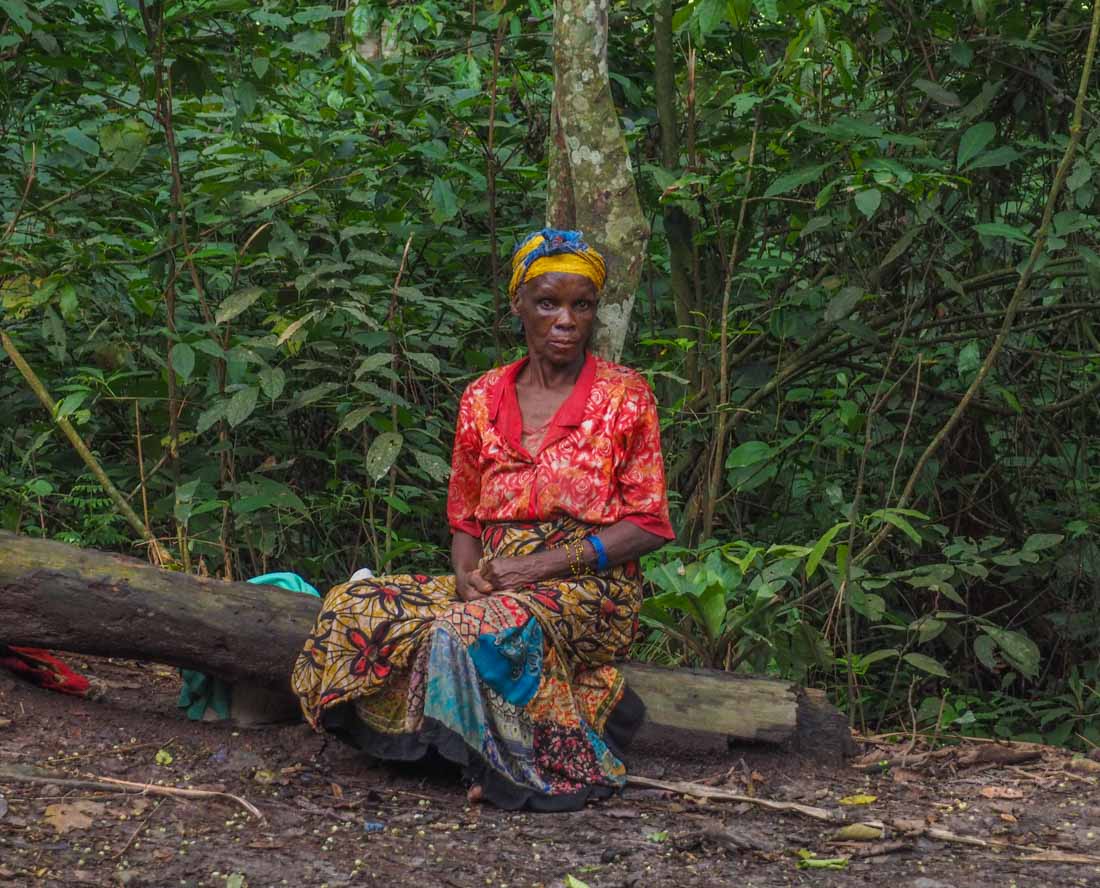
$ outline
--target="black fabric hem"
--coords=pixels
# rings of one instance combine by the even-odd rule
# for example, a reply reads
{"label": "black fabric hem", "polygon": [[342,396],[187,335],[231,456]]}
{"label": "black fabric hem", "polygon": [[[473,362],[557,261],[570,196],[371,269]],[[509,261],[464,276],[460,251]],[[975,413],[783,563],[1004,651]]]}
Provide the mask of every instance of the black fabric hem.
{"label": "black fabric hem", "polygon": [[[587,802],[606,799],[620,791],[617,787],[589,785],[574,793],[549,794],[518,785],[493,768],[457,734],[436,720],[425,718],[423,727],[417,733],[385,734],[370,728],[357,714],[352,703],[343,703],[323,712],[320,722],[326,731],[366,753],[380,759],[405,762],[419,761],[433,751],[461,768],[464,780],[481,786],[483,799],[505,810],[525,809],[540,812],[563,812],[580,810]],[[645,706],[637,695],[627,687],[622,697],[608,717],[604,739],[612,753],[622,761],[623,753],[644,719]]]}

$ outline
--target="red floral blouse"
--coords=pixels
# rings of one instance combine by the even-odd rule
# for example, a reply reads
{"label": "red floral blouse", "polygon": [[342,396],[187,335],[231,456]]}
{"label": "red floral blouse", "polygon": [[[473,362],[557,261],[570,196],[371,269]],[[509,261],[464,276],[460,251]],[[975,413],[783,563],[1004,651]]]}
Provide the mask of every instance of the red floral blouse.
{"label": "red floral blouse", "polygon": [[573,390],[552,419],[536,455],[528,452],[522,444],[522,418],[514,384],[527,359],[488,372],[468,386],[461,400],[457,422],[448,499],[448,517],[451,528],[480,537],[482,522],[551,519],[565,515],[596,525],[609,525],[624,519],[668,540],[675,536],[670,523],[655,397],[645,379],[635,371],[589,354]]}

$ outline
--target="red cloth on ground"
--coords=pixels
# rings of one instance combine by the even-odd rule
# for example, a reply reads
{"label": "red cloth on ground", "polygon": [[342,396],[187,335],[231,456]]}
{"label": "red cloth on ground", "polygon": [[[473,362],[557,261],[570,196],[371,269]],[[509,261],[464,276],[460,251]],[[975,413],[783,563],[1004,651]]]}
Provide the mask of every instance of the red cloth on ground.
{"label": "red cloth on ground", "polygon": [[76,696],[86,696],[91,686],[89,680],[75,671],[49,652],[38,648],[8,646],[0,644],[0,667],[5,668],[43,688]]}

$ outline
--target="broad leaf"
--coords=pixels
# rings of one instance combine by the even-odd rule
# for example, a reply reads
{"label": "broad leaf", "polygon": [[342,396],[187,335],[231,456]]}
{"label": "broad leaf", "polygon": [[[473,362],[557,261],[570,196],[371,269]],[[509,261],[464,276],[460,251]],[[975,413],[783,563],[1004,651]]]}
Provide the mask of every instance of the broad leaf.
{"label": "broad leaf", "polygon": [[820,177],[831,164],[821,164],[802,168],[780,176],[774,180],[764,193],[764,197],[771,197],[785,194],[797,188],[815,181]]}
{"label": "broad leaf", "polygon": [[182,378],[185,383],[189,381],[195,365],[195,354],[191,346],[185,343],[177,343],[172,347],[169,357],[172,368]]}
{"label": "broad leaf", "polygon": [[403,441],[403,435],[396,433],[389,432],[378,435],[371,444],[366,457],[366,469],[369,475],[376,481],[380,480],[389,471],[402,447]]}
{"label": "broad leaf", "polygon": [[962,169],[990,143],[996,134],[996,129],[994,124],[988,121],[983,121],[966,130],[960,140],[957,153],[956,165],[958,169]]}
{"label": "broad leaf", "polygon": [[911,665],[927,673],[945,678],[949,677],[945,667],[937,660],[929,656],[918,653],[912,652],[904,655],[903,659]]}
{"label": "broad leaf", "polygon": [[259,391],[256,386],[247,386],[234,393],[228,404],[226,411],[226,418],[231,427],[236,427],[246,420],[252,413],[256,407]]}
{"label": "broad leaf", "polygon": [[215,315],[215,322],[220,325],[234,319],[254,303],[263,294],[263,289],[259,287],[249,287],[232,294],[225,299],[218,308]]}

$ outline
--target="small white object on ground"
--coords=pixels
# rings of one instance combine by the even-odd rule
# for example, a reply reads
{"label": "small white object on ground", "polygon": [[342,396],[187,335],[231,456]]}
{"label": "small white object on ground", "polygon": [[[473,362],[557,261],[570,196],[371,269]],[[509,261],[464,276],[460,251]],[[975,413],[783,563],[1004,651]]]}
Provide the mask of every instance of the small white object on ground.
{"label": "small white object on ground", "polygon": [[374,578],[375,575],[371,569],[365,567],[356,571],[350,578],[349,582],[354,582]]}

